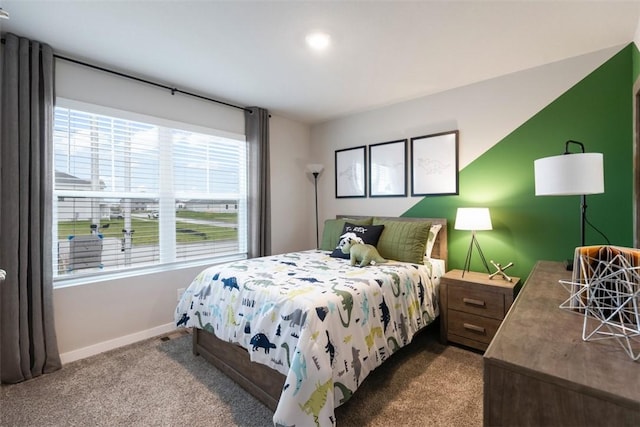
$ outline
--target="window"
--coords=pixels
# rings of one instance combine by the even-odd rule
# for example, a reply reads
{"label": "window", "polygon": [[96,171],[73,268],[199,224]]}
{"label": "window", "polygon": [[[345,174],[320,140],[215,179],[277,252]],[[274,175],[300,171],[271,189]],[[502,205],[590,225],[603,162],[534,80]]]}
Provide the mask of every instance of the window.
{"label": "window", "polygon": [[246,256],[247,157],[245,137],[130,113],[58,99],[54,119],[54,159],[55,181],[53,199],[53,232],[54,276],[59,279],[190,261],[236,256]]}

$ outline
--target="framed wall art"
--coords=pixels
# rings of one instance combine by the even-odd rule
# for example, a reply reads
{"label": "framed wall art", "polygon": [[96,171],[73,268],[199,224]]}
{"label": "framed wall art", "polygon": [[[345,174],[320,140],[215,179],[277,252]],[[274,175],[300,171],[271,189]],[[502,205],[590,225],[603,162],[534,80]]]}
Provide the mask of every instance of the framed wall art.
{"label": "framed wall art", "polygon": [[369,197],[402,197],[407,195],[407,175],[406,171],[407,167],[407,139],[369,145]]}
{"label": "framed wall art", "polygon": [[336,198],[366,197],[366,145],[352,148],[339,150],[335,150],[335,180]]}
{"label": "framed wall art", "polygon": [[439,195],[457,195],[459,191],[458,184],[458,148],[459,130],[411,138],[411,181],[412,187],[411,196]]}

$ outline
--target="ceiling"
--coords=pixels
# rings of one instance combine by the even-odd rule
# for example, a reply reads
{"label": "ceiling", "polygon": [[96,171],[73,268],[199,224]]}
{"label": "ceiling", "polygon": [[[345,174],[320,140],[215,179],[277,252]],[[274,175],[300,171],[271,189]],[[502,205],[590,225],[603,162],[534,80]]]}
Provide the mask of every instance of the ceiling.
{"label": "ceiling", "polygon": [[[0,20],[0,31],[14,33],[50,44],[56,53],[239,105],[264,107],[276,114],[310,124],[419,97],[633,41],[640,18],[640,2],[555,0],[551,1],[259,1],[122,1],[0,0],[0,7],[10,13],[10,20]],[[332,43],[327,51],[320,53],[309,50],[304,43],[305,34],[313,30],[322,30],[330,34]]]}

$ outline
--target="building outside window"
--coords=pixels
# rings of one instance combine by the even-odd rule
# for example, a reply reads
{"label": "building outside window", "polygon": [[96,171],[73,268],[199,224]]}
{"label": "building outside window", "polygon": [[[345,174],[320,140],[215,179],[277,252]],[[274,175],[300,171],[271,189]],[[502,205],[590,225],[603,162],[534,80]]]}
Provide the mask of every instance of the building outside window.
{"label": "building outside window", "polygon": [[171,266],[177,263],[209,261],[231,256],[246,257],[247,203],[247,151],[244,136],[77,102],[59,99],[55,108],[54,127],[54,158],[55,182],[53,196],[53,241],[54,277],[58,283],[66,278]]}

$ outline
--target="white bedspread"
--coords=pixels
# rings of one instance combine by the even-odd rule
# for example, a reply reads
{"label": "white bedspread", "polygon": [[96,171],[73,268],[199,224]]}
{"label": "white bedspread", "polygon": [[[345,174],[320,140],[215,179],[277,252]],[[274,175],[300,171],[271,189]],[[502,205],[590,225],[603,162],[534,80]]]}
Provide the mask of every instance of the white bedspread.
{"label": "white bedspread", "polygon": [[347,401],[369,373],[400,348],[409,343],[416,332],[434,320],[438,314],[436,281],[431,280],[431,266],[390,261],[386,263],[362,268],[350,266],[348,260],[331,258],[327,251],[311,250],[240,261],[208,268],[194,279],[176,308],[175,319],[178,326],[201,328],[213,333],[220,339],[239,344],[248,350],[251,360],[267,365],[285,375],[286,380],[274,418],[274,424],[288,426],[335,425],[334,408]]}

